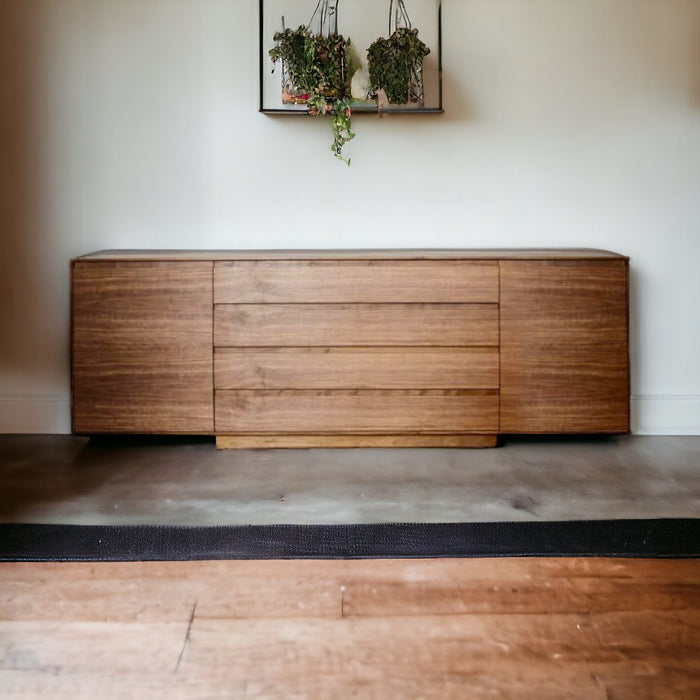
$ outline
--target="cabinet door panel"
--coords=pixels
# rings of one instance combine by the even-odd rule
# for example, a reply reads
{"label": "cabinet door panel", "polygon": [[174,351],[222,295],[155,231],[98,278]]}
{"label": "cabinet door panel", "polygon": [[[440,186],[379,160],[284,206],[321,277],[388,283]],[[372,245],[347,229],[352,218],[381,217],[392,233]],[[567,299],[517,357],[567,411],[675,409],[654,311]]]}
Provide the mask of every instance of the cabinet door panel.
{"label": "cabinet door panel", "polygon": [[625,261],[501,261],[501,432],[559,433],[616,433],[629,431],[628,313],[627,304],[627,266]]}
{"label": "cabinet door panel", "polygon": [[76,432],[192,433],[213,431],[212,262],[76,262],[73,267],[72,346],[73,378],[73,427]]}

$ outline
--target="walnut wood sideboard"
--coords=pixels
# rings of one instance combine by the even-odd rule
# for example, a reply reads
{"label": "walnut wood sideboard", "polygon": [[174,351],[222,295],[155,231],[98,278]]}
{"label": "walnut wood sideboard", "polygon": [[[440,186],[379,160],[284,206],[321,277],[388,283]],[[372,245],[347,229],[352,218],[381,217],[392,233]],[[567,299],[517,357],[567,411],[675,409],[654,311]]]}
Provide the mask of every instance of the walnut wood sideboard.
{"label": "walnut wood sideboard", "polygon": [[72,325],[72,420],[75,434],[212,434],[220,447],[441,446],[494,446],[499,434],[629,433],[628,258],[615,253],[596,250],[551,250],[102,251],[71,261]]}

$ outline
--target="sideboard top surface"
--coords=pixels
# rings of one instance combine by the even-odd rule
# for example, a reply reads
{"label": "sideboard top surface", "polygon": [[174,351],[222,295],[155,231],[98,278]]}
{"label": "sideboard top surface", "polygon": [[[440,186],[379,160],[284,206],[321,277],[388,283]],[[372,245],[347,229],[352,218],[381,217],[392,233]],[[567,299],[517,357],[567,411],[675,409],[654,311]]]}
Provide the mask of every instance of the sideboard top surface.
{"label": "sideboard top surface", "polygon": [[105,250],[95,252],[73,259],[83,261],[229,261],[245,260],[254,261],[277,260],[439,260],[443,259],[486,260],[602,260],[610,259],[627,260],[626,256],[606,250],[570,248],[526,249],[339,249],[309,250],[305,249],[275,250],[179,250],[172,249],[152,250]]}

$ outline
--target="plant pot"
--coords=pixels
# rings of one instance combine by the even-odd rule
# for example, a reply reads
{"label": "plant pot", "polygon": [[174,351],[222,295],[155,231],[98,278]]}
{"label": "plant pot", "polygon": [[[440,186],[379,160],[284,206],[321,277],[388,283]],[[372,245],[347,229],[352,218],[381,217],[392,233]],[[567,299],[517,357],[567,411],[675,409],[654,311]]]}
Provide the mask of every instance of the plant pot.
{"label": "plant pot", "polygon": [[390,37],[379,37],[367,50],[368,56],[370,83],[370,93],[376,98],[379,111],[391,105],[404,105],[408,104],[422,107],[424,103],[423,70],[423,59],[430,53],[430,49],[418,37],[418,29],[412,28],[404,4],[403,0],[390,0]]}

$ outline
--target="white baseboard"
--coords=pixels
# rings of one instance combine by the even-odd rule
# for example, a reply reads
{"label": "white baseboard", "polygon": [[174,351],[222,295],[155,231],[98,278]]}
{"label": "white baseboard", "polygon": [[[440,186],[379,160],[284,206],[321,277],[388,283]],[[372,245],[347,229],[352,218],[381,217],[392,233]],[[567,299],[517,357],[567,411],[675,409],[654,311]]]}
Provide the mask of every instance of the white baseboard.
{"label": "white baseboard", "polygon": [[643,435],[700,435],[700,395],[640,395],[631,397],[631,420],[633,433]]}
{"label": "white baseboard", "polygon": [[62,395],[0,395],[0,433],[53,434],[69,434],[71,430],[71,396],[68,394]]}
{"label": "white baseboard", "polygon": [[[71,418],[71,396],[67,395],[0,395],[0,433],[55,434],[70,434]],[[634,434],[647,435],[700,435],[700,395],[638,395],[631,398],[632,430]]]}

